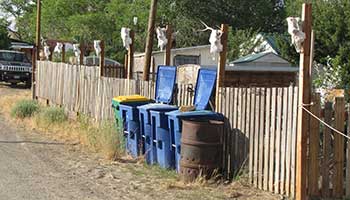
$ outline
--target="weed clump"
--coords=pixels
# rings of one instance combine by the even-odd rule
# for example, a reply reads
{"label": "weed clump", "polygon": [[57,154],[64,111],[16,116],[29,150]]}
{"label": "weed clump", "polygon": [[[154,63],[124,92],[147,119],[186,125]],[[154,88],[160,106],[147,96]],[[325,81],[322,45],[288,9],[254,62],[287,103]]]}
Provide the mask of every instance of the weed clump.
{"label": "weed clump", "polygon": [[18,118],[23,119],[28,117],[32,117],[33,115],[39,111],[39,106],[37,102],[32,100],[21,100],[16,103],[11,110],[11,116],[15,118]]}
{"label": "weed clump", "polygon": [[41,109],[37,116],[37,123],[41,123],[44,125],[48,126],[54,124],[60,124],[67,121],[68,118],[66,114],[62,108],[54,107],[46,107]]}

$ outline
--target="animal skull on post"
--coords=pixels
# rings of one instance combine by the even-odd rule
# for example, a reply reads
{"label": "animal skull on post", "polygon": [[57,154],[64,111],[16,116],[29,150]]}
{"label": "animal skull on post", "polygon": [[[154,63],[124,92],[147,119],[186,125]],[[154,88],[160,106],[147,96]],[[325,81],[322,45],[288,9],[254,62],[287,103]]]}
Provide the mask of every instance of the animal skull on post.
{"label": "animal skull on post", "polygon": [[217,30],[210,27],[203,22],[201,20],[201,22],[206,28],[203,30],[201,31],[205,31],[210,30],[211,32],[209,40],[210,44],[211,44],[210,49],[210,53],[218,53],[222,52],[223,48],[223,46],[221,42],[221,37],[223,33],[221,30]]}
{"label": "animal skull on post", "polygon": [[94,47],[96,55],[97,56],[99,56],[102,50],[101,51],[101,46],[100,45],[101,41],[99,40],[94,40]]}
{"label": "animal skull on post", "polygon": [[131,43],[132,45],[132,40],[130,36],[130,29],[128,28],[123,27],[121,30],[121,37],[123,42],[123,46],[127,49],[125,50],[129,50]]}
{"label": "animal skull on post", "polygon": [[306,37],[305,33],[301,31],[301,19],[298,17],[289,17],[286,19],[288,23],[288,33],[291,35],[292,45],[296,46],[295,47],[297,52],[300,53],[302,45]]}
{"label": "animal skull on post", "polygon": [[157,27],[156,31],[158,42],[158,47],[159,47],[161,51],[163,51],[165,46],[167,45],[168,41],[167,37],[166,36],[166,31],[167,29],[165,28]]}
{"label": "animal skull on post", "polygon": [[44,45],[44,55],[47,61],[48,59],[49,61],[49,58],[51,54],[50,47],[46,45],[45,47]]}
{"label": "animal skull on post", "polygon": [[63,44],[59,42],[58,42],[55,47],[54,49],[54,53],[55,52],[59,54],[61,54],[63,48]]}
{"label": "animal skull on post", "polygon": [[80,48],[80,44],[73,44],[73,49],[75,56],[77,59],[77,63],[80,64],[80,55],[81,53]]}

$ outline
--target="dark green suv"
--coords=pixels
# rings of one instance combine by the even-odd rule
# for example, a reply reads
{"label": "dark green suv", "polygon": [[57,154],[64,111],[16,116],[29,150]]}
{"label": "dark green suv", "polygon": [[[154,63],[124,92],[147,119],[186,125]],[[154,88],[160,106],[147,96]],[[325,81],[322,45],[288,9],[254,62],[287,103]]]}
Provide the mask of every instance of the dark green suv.
{"label": "dark green suv", "polygon": [[21,82],[25,83],[26,87],[31,87],[31,81],[32,67],[30,62],[26,56],[23,52],[13,51],[4,50],[0,50],[0,81],[11,83],[11,85],[16,85]]}

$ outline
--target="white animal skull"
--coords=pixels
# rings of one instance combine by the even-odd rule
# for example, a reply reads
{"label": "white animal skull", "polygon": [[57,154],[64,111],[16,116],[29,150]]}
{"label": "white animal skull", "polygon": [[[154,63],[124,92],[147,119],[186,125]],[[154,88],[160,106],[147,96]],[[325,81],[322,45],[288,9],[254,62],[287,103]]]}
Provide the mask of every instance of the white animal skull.
{"label": "white animal skull", "polygon": [[223,46],[221,42],[221,37],[223,33],[221,30],[217,30],[212,28],[208,26],[203,22],[202,23],[206,28],[202,31],[211,30],[211,32],[209,40],[210,44],[211,44],[210,49],[210,53],[218,53],[222,52],[223,48]]}
{"label": "white animal skull", "polygon": [[48,59],[49,61],[50,54],[51,56],[50,47],[48,46],[44,46],[44,55],[47,61]]}
{"label": "white animal skull", "polygon": [[101,41],[99,40],[94,40],[94,48],[97,56],[99,56],[102,50],[101,51],[101,46],[100,45]]}
{"label": "white animal skull", "polygon": [[131,43],[132,45],[132,40],[130,36],[130,29],[128,28],[123,27],[121,30],[121,37],[123,42],[123,46],[127,49],[125,50],[129,50]]}
{"label": "white animal skull", "polygon": [[54,49],[54,53],[55,52],[59,54],[61,54],[63,48],[63,44],[58,42],[55,47]]}
{"label": "white animal skull", "polygon": [[77,57],[77,61],[80,65],[80,55],[81,53],[80,48],[80,44],[73,44],[73,49],[76,59]]}
{"label": "white animal skull", "polygon": [[295,45],[296,50],[299,54],[300,53],[302,45],[306,37],[305,33],[301,31],[301,19],[298,17],[289,17],[286,19],[288,23],[288,32],[291,36],[292,44]]}
{"label": "white animal skull", "polygon": [[166,28],[157,27],[156,31],[158,42],[158,47],[159,47],[162,52],[164,48],[167,45],[168,41],[167,37],[166,36]]}

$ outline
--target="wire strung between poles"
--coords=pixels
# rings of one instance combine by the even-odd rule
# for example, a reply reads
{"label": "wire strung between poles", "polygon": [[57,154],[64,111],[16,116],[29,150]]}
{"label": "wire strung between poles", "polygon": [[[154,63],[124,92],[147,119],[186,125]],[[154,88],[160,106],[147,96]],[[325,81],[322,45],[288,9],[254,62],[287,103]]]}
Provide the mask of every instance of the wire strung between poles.
{"label": "wire strung between poles", "polygon": [[334,128],[330,125],[325,122],[315,115],[310,111],[303,106],[305,105],[303,105],[301,106],[304,111],[305,111],[313,117],[319,121],[330,129],[346,138],[346,139],[350,140],[350,136],[348,136],[345,134]]}

